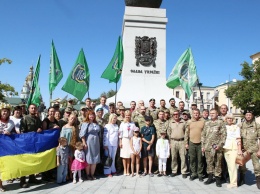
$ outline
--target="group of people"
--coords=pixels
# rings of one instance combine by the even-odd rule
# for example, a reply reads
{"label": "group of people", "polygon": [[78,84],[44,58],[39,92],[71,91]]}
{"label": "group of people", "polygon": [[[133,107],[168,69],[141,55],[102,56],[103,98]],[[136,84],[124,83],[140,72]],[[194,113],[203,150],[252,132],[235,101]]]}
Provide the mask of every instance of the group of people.
{"label": "group of people", "polygon": [[[166,103],[164,99],[160,100],[160,106],[156,107],[154,98],[149,100],[149,106],[145,107],[144,101],[140,100],[137,105],[135,101],[130,102],[130,107],[127,111],[121,102],[106,104],[106,96],[101,96],[99,105],[93,105],[90,98],[85,99],[86,104],[78,111],[73,108],[73,102],[68,102],[68,106],[61,110],[58,103],[49,108],[46,116],[42,121],[37,113],[37,105],[30,104],[27,115],[21,106],[14,107],[11,117],[11,108],[8,104],[0,103],[0,134],[8,135],[15,133],[42,132],[42,130],[59,128],[60,132],[59,144],[57,148],[57,168],[41,173],[43,181],[52,181],[56,180],[58,184],[62,184],[71,178],[74,183],[83,181],[82,172],[84,172],[87,180],[96,180],[95,174],[102,173],[109,177],[122,172],[126,176],[148,176],[153,177],[155,173],[159,177],[164,176],[175,177],[179,171],[184,179],[188,177],[192,181],[198,178],[202,183],[206,176],[205,186],[216,181],[216,186],[221,187],[221,176],[229,182],[228,188],[236,187],[245,183],[245,175],[246,169],[245,165],[239,167],[239,181],[237,171],[236,156],[242,154],[242,148],[251,154],[258,189],[260,189],[260,145],[258,141],[260,137],[260,126],[255,122],[253,112],[245,110],[245,120],[237,126],[233,115],[228,113],[228,107],[224,104],[220,106],[220,110],[213,109],[209,110],[205,109],[201,113],[196,104],[192,103],[191,110],[184,110],[185,103],[180,101],[177,108],[174,97],[169,100],[170,107],[166,109]],[[28,183],[38,184],[42,181],[37,179],[31,174],[27,183],[25,177],[20,177],[20,187],[28,187]],[[111,165],[101,165],[107,157],[112,159]],[[0,191],[5,190],[0,179]]]}

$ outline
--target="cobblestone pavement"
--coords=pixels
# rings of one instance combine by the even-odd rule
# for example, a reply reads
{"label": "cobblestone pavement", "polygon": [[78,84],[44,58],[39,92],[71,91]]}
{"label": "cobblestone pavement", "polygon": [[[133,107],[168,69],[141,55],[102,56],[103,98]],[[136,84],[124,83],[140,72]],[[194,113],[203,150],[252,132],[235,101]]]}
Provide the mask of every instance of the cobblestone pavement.
{"label": "cobblestone pavement", "polygon": [[249,170],[247,171],[246,178],[246,184],[238,188],[232,189],[227,189],[226,187],[227,183],[223,184],[221,188],[216,187],[215,183],[207,186],[197,180],[191,181],[190,182],[189,177],[187,179],[183,179],[181,175],[174,177],[156,177],[158,176],[151,177],[147,176],[143,177],[136,177],[125,176],[121,175],[110,178],[100,177],[99,179],[92,181],[85,181],[82,183],[72,184],[74,183],[68,183],[64,185],[59,185],[55,183],[50,183],[38,185],[33,185],[25,189],[21,189],[19,186],[19,182],[15,181],[14,183],[10,184],[4,183],[7,190],[5,193],[27,193],[32,194],[36,193],[45,194],[62,194],[66,193],[71,194],[79,194],[83,193],[85,194],[89,193],[102,194],[110,193],[114,194],[118,193],[127,194],[138,194],[138,193],[142,194],[167,193],[192,193],[196,194],[217,193],[233,193],[237,194],[241,193],[245,194],[254,193],[260,193],[260,190],[257,189],[255,182],[255,177],[252,171],[253,167],[251,161],[249,161],[247,166]]}

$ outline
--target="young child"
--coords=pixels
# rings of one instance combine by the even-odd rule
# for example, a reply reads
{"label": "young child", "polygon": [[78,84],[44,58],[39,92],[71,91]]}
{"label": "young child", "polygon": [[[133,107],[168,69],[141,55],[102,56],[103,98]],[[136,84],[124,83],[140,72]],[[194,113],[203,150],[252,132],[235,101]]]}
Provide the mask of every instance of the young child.
{"label": "young child", "polygon": [[[151,170],[152,170],[153,159],[154,155],[154,144],[155,134],[155,130],[154,126],[151,126],[151,122],[152,118],[151,116],[145,116],[145,124],[147,125],[141,128],[142,145],[142,149],[141,154],[143,159],[143,163],[144,169],[143,176],[146,176],[148,171],[150,176],[152,177],[153,175]],[[148,163],[149,165],[147,171],[147,157],[149,161]]]}
{"label": "young child", "polygon": [[73,170],[73,183],[76,184],[76,176],[78,172],[78,174],[79,182],[83,182],[82,178],[81,177],[81,170],[85,169],[87,166],[87,162],[85,160],[85,154],[83,150],[83,146],[82,142],[77,142],[76,145],[76,149],[74,155],[75,159],[73,161],[71,167],[72,172]]}
{"label": "young child", "polygon": [[134,175],[134,166],[136,162],[136,174],[138,177],[139,173],[140,162],[141,152],[140,154],[142,147],[142,141],[140,137],[139,136],[139,129],[140,128],[136,127],[134,129],[134,135],[131,139],[130,144],[131,150],[132,148],[131,159],[131,164],[132,178]]}
{"label": "young child", "polygon": [[170,154],[170,149],[169,142],[166,138],[165,140],[166,132],[167,131],[163,130],[159,133],[161,133],[161,138],[157,140],[156,147],[156,152],[158,159],[158,164],[159,172],[158,177],[165,176],[166,176],[166,166],[167,158],[169,158]]}
{"label": "young child", "polygon": [[67,141],[68,140],[64,137],[60,137],[59,140],[59,147],[58,145],[56,156],[57,154],[57,183],[59,184],[64,183],[66,182],[66,178],[68,171],[68,163],[70,155],[70,150]]}

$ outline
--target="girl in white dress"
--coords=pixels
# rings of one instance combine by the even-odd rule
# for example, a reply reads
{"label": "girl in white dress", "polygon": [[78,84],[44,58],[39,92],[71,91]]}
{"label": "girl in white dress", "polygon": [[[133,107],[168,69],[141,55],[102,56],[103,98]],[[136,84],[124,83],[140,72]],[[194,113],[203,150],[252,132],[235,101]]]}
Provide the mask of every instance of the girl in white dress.
{"label": "girl in white dress", "polygon": [[131,156],[131,160],[132,160],[131,164],[132,178],[134,175],[134,166],[136,162],[136,173],[137,177],[139,174],[140,160],[141,156],[142,142],[141,137],[139,137],[139,128],[137,127],[135,127],[134,131],[134,135],[131,139],[130,144],[132,151]]}

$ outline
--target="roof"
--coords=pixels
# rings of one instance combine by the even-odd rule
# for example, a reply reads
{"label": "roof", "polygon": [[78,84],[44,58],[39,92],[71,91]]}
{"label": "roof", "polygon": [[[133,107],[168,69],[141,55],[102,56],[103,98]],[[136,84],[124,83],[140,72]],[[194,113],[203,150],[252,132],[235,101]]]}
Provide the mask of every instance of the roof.
{"label": "roof", "polygon": [[226,82],[216,86],[215,88],[220,86],[229,85],[233,85],[237,83],[237,81],[229,81],[227,82]]}
{"label": "roof", "polygon": [[258,52],[250,56],[251,60],[252,59],[256,58],[254,57],[258,55],[260,56],[260,52]]}
{"label": "roof", "polygon": [[4,97],[4,98],[10,105],[15,106],[16,106],[22,103],[22,98],[16,97],[11,97],[13,98],[9,97]]}

